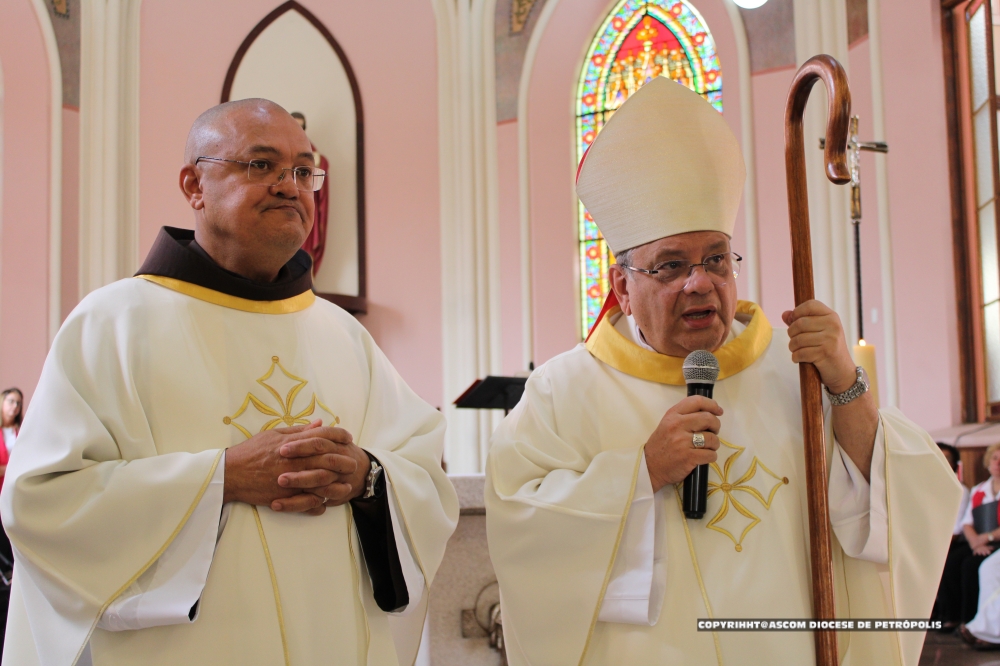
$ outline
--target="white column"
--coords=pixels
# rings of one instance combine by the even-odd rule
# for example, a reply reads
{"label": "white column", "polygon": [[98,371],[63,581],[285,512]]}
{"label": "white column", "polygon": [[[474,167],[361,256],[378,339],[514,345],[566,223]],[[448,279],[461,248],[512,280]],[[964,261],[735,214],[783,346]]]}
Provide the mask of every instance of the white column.
{"label": "white column", "polygon": [[531,78],[539,45],[548,23],[560,0],[549,0],[543,7],[530,37],[526,49],[519,81],[517,122],[518,129],[519,183],[521,262],[522,368],[526,370],[534,360],[532,243],[531,230],[530,150],[528,116],[528,108]]}
{"label": "white column", "polygon": [[[880,270],[884,340],[882,353],[885,361],[885,373],[881,380],[880,400],[882,404],[888,407],[898,406],[897,352],[895,326],[894,285],[892,242],[889,205],[887,155],[874,153],[880,249]],[[881,23],[880,0],[868,0],[869,51],[870,55],[874,140],[885,140],[885,109],[882,76]]]}
{"label": "white column", "polygon": [[746,179],[744,191],[744,212],[746,243],[746,264],[743,271],[747,288],[747,299],[761,305],[760,261],[758,227],[757,191],[754,126],[753,85],[748,40],[745,25],[738,8],[732,0],[723,0],[732,24],[736,43],[740,83],[740,97],[742,148],[746,169]]}
{"label": "white column", "polygon": [[[853,286],[853,232],[849,218],[849,188],[830,183],[825,174],[823,152],[818,147],[818,139],[826,135],[827,101],[824,85],[816,83],[804,114],[804,134],[816,297],[837,311],[850,338],[856,330],[856,299]],[[796,58],[799,66],[814,55],[825,53],[834,57],[848,70],[848,50],[845,0],[795,0],[794,7],[796,42]]]}
{"label": "white column", "polygon": [[62,207],[62,107],[63,103],[61,61],[50,15],[43,0],[32,0],[45,44],[49,67],[50,105],[49,178],[48,291],[48,308],[47,325],[49,343],[53,339],[61,323]]}
{"label": "white column", "polygon": [[140,0],[108,0],[81,3],[81,118],[80,221],[80,297],[110,282],[132,275],[138,266],[139,140],[139,54]]}
{"label": "white column", "polygon": [[483,470],[488,441],[500,415],[454,409],[452,402],[476,379],[501,371],[499,244],[499,224],[497,166],[494,46],[493,40],[495,0],[435,0],[438,46],[440,160],[444,408],[449,425],[446,437],[445,456],[451,473],[478,473]]}

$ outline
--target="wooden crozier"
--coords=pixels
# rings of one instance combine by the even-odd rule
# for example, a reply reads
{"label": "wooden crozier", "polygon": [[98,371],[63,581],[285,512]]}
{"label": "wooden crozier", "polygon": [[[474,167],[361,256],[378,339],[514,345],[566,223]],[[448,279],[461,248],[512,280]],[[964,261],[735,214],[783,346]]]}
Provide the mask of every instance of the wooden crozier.
{"label": "wooden crozier", "polygon": [[[837,60],[827,55],[817,55],[803,64],[792,82],[787,101],[785,119],[786,173],[792,249],[795,306],[814,298],[814,287],[803,131],[803,112],[813,84],[820,79],[825,84],[829,103],[829,115],[825,145],[826,176],[837,185],[851,181],[846,158],[851,102],[846,73]],[[833,619],[835,615],[833,574],[828,495],[827,468],[823,418],[822,389],[818,371],[812,363],[801,363],[800,378],[811,551],[811,569],[813,581],[813,613],[815,619]],[[815,631],[816,662],[820,666],[838,665],[835,631]]]}

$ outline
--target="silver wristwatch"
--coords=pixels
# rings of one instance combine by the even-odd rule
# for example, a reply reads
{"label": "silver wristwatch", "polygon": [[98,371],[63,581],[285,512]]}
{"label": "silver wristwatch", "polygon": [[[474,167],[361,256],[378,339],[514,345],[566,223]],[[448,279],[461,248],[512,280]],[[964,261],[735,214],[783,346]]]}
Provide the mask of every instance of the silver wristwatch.
{"label": "silver wristwatch", "polygon": [[371,462],[371,467],[367,477],[367,481],[366,490],[360,499],[370,499],[374,497],[376,485],[383,472],[383,469],[376,460],[372,459]]}
{"label": "silver wristwatch", "polygon": [[856,382],[847,390],[838,394],[831,393],[828,388],[824,386],[826,392],[832,405],[837,406],[846,405],[859,397],[869,390],[869,385],[866,379],[865,371],[861,366],[856,366]]}

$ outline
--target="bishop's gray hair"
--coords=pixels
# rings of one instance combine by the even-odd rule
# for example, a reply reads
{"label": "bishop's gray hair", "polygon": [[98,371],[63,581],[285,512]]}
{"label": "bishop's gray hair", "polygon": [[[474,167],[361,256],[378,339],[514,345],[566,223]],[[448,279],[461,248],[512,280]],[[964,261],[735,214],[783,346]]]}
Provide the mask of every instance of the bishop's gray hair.
{"label": "bishop's gray hair", "polygon": [[[634,247],[615,253],[615,259],[617,264],[624,268],[631,267],[632,254]],[[627,275],[630,272],[626,272]]]}

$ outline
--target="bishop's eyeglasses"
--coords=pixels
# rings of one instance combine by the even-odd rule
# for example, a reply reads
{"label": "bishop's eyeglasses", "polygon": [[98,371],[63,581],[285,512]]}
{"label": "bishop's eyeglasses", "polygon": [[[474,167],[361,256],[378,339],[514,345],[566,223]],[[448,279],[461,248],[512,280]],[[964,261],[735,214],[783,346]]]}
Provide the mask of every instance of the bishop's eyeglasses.
{"label": "bishop's eyeglasses", "polygon": [[701,267],[716,286],[722,286],[731,278],[735,279],[739,275],[742,257],[734,252],[725,252],[708,256],[700,263],[692,263],[681,260],[669,260],[658,264],[650,269],[646,269],[625,265],[621,268],[651,276],[663,284],[681,289],[688,281],[697,267]]}
{"label": "bishop's eyeglasses", "polygon": [[280,167],[269,159],[255,159],[248,161],[244,161],[203,156],[199,156],[194,164],[204,160],[218,162],[225,162],[246,165],[248,179],[252,185],[266,186],[270,187],[280,184],[286,176],[286,172],[291,172],[294,183],[299,190],[313,192],[320,190],[326,174],[324,170],[312,166]]}

